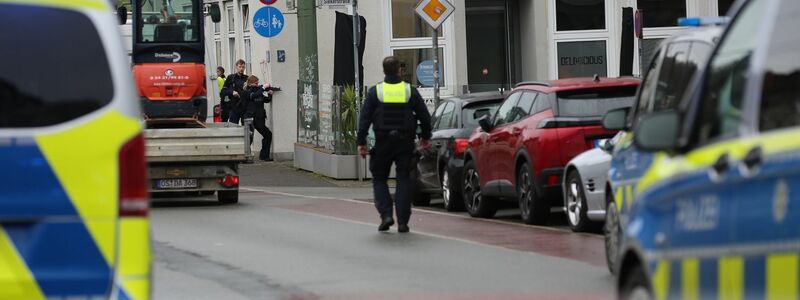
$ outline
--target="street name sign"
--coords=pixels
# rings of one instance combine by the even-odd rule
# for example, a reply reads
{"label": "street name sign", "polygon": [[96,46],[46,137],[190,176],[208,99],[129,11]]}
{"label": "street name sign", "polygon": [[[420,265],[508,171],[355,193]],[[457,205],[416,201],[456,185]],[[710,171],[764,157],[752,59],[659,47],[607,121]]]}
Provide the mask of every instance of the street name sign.
{"label": "street name sign", "polygon": [[324,5],[330,7],[328,8],[332,8],[343,7],[352,6],[353,2],[353,0],[320,0],[320,6]]}
{"label": "street name sign", "polygon": [[428,23],[431,27],[435,29],[439,28],[444,21],[454,12],[455,8],[448,0],[422,0],[415,8],[415,13]]}
{"label": "street name sign", "polygon": [[259,35],[269,38],[274,37],[281,33],[285,23],[284,16],[282,12],[276,8],[271,6],[266,6],[259,9],[255,14],[253,18],[253,27]]}

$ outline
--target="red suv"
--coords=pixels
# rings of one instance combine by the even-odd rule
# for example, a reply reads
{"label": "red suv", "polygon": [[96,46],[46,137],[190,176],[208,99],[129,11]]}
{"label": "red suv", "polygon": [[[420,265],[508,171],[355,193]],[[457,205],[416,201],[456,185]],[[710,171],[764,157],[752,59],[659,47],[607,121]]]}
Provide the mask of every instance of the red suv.
{"label": "red suv", "polygon": [[484,117],[479,121],[481,127],[472,134],[466,154],[462,190],[466,208],[472,217],[493,217],[499,206],[498,200],[510,200],[519,202],[522,219],[529,224],[544,224],[549,216],[551,206],[561,204],[561,185],[564,166],[575,156],[594,147],[598,140],[612,137],[616,132],[605,130],[601,125],[602,116],[609,110],[631,106],[640,80],[633,78],[602,78],[596,77],[555,80],[548,83],[536,82],[522,82],[508,96],[492,118]]}

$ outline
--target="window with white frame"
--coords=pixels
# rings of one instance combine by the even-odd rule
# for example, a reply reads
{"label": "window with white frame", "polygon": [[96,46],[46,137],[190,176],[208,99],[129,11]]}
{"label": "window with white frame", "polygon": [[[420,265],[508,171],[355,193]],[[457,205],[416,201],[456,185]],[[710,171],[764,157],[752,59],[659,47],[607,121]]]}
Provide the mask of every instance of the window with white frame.
{"label": "window with white frame", "polygon": [[234,34],[235,34],[235,13],[234,6],[232,5],[228,5],[226,6],[227,18],[227,29],[229,33]]}
{"label": "window with white frame", "polygon": [[241,5],[242,23],[242,28],[244,32],[246,32],[250,30],[249,5],[245,3]]}
{"label": "window with white frame", "polygon": [[673,27],[677,26],[677,20],[687,16],[687,4],[685,0],[637,0],[637,7],[641,14],[643,22],[643,27],[647,28],[658,27]]}
{"label": "window with white frame", "polygon": [[235,63],[237,59],[236,56],[236,41],[235,37],[229,37],[229,43],[228,47],[229,57],[229,69],[235,72]]}
{"label": "window with white frame", "polygon": [[602,30],[606,28],[605,7],[604,0],[560,0],[555,2],[556,16],[556,31],[587,30]]}
{"label": "window with white frame", "polygon": [[552,53],[553,65],[552,77],[559,78],[587,77],[595,75],[604,77],[609,75],[611,65],[609,41],[611,29],[614,28],[614,24],[610,24],[608,16],[611,8],[604,0],[551,0],[551,24],[553,24],[553,36]]}
{"label": "window with white frame", "polygon": [[251,58],[251,40],[249,36],[244,37],[244,59],[246,63],[245,68],[246,66],[246,73],[248,74],[252,74],[253,72]]}
{"label": "window with white frame", "polygon": [[[217,39],[215,39],[215,56],[216,60],[215,62],[218,66],[222,66],[223,64],[222,44],[221,40]],[[227,70],[230,71],[230,70],[231,69]]]}
{"label": "window with white frame", "polygon": [[[387,13],[387,36],[389,40],[388,50],[390,54],[396,56],[401,62],[402,72],[402,79],[416,87],[421,88],[423,93],[430,92],[434,83],[432,75],[434,70],[432,44],[433,29],[415,14],[414,9],[419,0],[392,0]],[[450,35],[447,30],[449,20],[438,30],[439,42],[438,56],[439,64],[439,82],[442,94],[453,94],[451,78],[449,80],[447,72],[450,58]]]}

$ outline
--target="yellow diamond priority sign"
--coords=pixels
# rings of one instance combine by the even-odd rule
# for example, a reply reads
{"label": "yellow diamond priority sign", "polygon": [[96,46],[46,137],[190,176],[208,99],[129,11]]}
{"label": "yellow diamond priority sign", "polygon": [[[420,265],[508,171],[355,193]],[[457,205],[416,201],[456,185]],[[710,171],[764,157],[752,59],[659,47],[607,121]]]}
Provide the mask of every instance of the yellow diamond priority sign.
{"label": "yellow diamond priority sign", "polygon": [[439,28],[444,21],[452,14],[455,9],[453,5],[447,0],[421,0],[415,8],[415,12],[433,28]]}

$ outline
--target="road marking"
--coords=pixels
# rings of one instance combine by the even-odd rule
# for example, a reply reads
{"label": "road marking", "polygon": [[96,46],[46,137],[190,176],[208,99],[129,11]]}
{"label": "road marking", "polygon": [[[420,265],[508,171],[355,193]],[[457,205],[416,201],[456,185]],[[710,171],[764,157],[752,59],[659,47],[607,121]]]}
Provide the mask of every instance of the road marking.
{"label": "road marking", "polygon": [[[604,238],[600,235],[578,232],[572,232],[571,230],[535,225],[522,224],[496,220],[490,219],[476,218],[454,214],[423,209],[415,208],[412,207],[412,211],[417,212],[429,213],[438,215],[454,217],[498,224],[519,226],[525,228],[531,228],[547,230],[562,233],[568,233],[581,235],[594,238]],[[293,197],[322,200],[336,200],[373,206],[373,204],[368,202],[352,199],[321,196],[313,196],[281,192],[268,190],[249,187],[240,187],[240,190],[244,190]]]}

